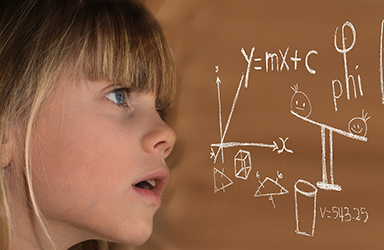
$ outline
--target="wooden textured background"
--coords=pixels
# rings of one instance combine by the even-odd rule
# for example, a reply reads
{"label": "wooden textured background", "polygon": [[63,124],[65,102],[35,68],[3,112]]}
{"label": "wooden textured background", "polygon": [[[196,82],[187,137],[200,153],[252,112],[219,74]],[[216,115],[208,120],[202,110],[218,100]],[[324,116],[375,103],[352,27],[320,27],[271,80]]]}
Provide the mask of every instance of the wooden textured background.
{"label": "wooden textured background", "polygon": [[[178,134],[176,149],[168,161],[172,172],[172,180],[164,196],[164,203],[155,218],[154,233],[150,240],[138,249],[171,250],[329,249],[384,249],[384,198],[382,157],[384,146],[384,106],[382,102],[380,67],[381,24],[384,17],[384,1],[300,1],[160,0],[144,1],[161,23],[173,49],[178,71],[179,87],[178,102],[170,122]],[[362,112],[368,113],[366,142],[333,133],[333,162],[334,182],[342,187],[342,191],[331,191],[318,188],[314,233],[313,237],[296,234],[294,185],[300,178],[315,185],[322,179],[322,158],[321,127],[302,120],[292,114],[290,104],[294,91],[290,88],[296,84],[310,99],[312,110],[309,119],[348,132],[348,122],[354,117],[362,117]],[[215,154],[218,148],[210,145],[221,141],[217,81],[219,76],[223,133],[225,128],[242,74],[244,78],[224,142],[253,142],[271,146],[275,142],[278,148],[242,146],[224,149],[224,164],[219,153],[216,163],[210,155],[212,149]],[[247,179],[235,178],[234,157],[240,149],[250,153],[252,168]],[[289,192],[279,196],[253,197],[266,176],[277,182]],[[299,211],[303,229],[311,224],[307,217],[312,215],[313,199],[304,199],[299,195]],[[344,53],[347,61],[347,71],[356,81],[357,99],[354,94],[353,85],[349,85],[351,97],[347,100]],[[336,50],[334,43],[335,32],[338,27],[336,44],[342,50],[342,25],[346,51],[353,42],[352,25],[355,31],[355,45],[347,52],[341,53]],[[241,49],[249,56],[254,46],[254,50],[249,73],[248,88],[244,87],[248,64]],[[279,61],[272,70],[270,58],[267,71],[266,53],[276,53]],[[338,83],[333,94],[333,80],[339,80],[343,90],[342,95]],[[234,183],[222,190],[227,182],[221,171]],[[221,172],[216,172],[216,193],[214,185],[214,168]],[[316,70],[312,75],[306,66],[306,56],[309,69]],[[334,97],[338,95],[336,112]],[[360,79],[362,95],[359,88]]]}

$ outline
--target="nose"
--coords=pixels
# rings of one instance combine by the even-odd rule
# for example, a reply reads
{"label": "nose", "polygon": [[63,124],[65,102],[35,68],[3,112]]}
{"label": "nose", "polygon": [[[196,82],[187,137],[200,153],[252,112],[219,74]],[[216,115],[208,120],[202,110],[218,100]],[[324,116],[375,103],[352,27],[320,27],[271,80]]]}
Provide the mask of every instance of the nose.
{"label": "nose", "polygon": [[176,140],[176,135],[175,131],[162,120],[159,118],[155,121],[151,122],[150,129],[143,137],[143,147],[146,152],[151,153],[159,153],[162,155],[163,159],[167,158],[172,151]]}

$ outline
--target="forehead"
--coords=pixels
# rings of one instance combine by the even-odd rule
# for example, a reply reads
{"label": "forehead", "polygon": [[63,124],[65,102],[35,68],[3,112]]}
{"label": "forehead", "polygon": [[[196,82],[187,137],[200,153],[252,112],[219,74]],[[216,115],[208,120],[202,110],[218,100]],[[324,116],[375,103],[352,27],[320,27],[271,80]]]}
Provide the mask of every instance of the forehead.
{"label": "forehead", "polygon": [[92,82],[104,80],[140,91],[151,91],[157,94],[157,106],[162,109],[168,109],[174,100],[175,90],[175,76],[173,62],[169,46],[159,24],[141,2],[126,0],[107,0],[103,1],[87,0],[61,1],[57,0],[38,0],[34,1],[15,1],[11,8],[4,10],[0,7],[0,15],[3,20],[0,25],[3,29],[0,43],[9,43],[9,47],[3,46],[2,56],[10,60],[2,60],[0,71],[8,73],[11,68],[14,74],[5,73],[1,76],[15,86],[24,85],[19,88],[29,103],[19,102],[17,109],[24,110],[37,109],[40,103],[55,86],[57,78],[66,70],[70,70],[72,79],[79,78],[84,78]]}
{"label": "forehead", "polygon": [[93,82],[104,80],[123,87],[127,87],[135,91],[157,93],[157,105],[164,109],[168,109],[174,101],[176,83],[173,60],[169,46],[159,24],[142,3],[134,1],[83,1],[79,8],[72,27],[73,33],[79,35],[69,44],[76,45],[73,49],[74,55],[70,57],[68,65],[72,66],[73,74]]}

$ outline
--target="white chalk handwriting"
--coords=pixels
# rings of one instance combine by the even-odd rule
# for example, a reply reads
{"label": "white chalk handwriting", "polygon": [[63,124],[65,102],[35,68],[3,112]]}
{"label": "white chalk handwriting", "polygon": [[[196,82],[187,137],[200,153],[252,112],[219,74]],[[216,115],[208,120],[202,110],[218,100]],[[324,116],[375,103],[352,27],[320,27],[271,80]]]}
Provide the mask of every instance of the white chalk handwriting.
{"label": "white chalk handwriting", "polygon": [[326,218],[335,220],[340,219],[341,222],[348,222],[355,221],[367,223],[369,216],[369,215],[366,208],[362,207],[358,208],[358,207],[349,208],[348,206],[333,206],[329,208],[327,207],[319,207],[321,218]]}

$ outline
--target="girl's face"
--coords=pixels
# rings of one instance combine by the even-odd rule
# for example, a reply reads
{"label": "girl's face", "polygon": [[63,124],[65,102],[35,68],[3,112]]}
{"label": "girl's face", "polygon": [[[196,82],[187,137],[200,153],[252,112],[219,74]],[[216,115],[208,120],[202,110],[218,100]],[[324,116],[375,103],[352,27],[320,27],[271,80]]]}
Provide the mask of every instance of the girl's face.
{"label": "girl's face", "polygon": [[32,165],[33,185],[37,203],[47,223],[48,230],[57,236],[72,239],[74,243],[88,239],[101,239],[135,245],[143,243],[151,234],[153,217],[161,202],[160,196],[168,180],[169,172],[164,161],[172,150],[175,140],[175,132],[164,123],[157,113],[155,105],[155,95],[150,93],[131,93],[108,81],[90,82],[84,81],[77,84],[69,83],[69,77],[61,77],[58,86],[41,108],[32,137]]}

